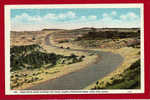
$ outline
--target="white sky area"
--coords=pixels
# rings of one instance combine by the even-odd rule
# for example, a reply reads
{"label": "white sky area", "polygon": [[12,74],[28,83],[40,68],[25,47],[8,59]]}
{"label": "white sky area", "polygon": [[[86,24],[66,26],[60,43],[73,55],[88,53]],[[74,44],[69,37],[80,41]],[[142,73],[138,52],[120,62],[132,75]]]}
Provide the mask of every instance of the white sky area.
{"label": "white sky area", "polygon": [[73,11],[66,11],[68,12],[58,13],[48,13],[43,16],[37,15],[31,15],[28,13],[23,13],[19,14],[12,18],[11,19],[11,30],[16,31],[35,31],[40,30],[44,28],[53,29],[75,29],[85,27],[105,28],[129,28],[140,27],[140,16],[138,15],[134,12],[119,13],[116,11],[112,11],[108,13],[106,12],[94,15],[90,14],[83,15],[79,15],[79,14]]}

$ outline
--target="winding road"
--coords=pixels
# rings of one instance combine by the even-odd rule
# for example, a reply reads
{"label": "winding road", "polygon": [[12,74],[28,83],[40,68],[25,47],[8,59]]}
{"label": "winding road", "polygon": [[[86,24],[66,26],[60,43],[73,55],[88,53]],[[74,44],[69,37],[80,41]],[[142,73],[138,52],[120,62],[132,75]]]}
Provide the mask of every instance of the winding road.
{"label": "winding road", "polygon": [[[88,52],[95,53],[101,56],[100,62],[99,60],[96,64],[94,64],[90,65],[82,69],[68,74],[58,78],[52,80],[48,80],[48,81],[42,83],[27,89],[25,90],[80,90],[84,88],[103,77],[115,70],[122,62],[123,61],[123,57],[118,54],[114,54],[110,52],[96,51],[92,50],[88,50],[72,49],[68,49],[72,51]],[[45,44],[58,49],[64,49],[56,46],[54,46],[52,45],[49,40],[50,40],[51,36],[49,33],[45,38]]]}

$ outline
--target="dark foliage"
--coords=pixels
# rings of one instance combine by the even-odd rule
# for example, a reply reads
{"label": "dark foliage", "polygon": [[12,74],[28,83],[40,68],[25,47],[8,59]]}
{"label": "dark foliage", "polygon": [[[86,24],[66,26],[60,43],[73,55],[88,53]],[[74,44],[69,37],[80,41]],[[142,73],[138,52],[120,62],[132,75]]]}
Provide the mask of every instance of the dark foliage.
{"label": "dark foliage", "polygon": [[[72,54],[69,56],[58,55],[54,53],[49,53],[41,52],[40,49],[43,49],[38,45],[29,45],[25,46],[16,46],[12,47],[10,51],[11,55],[10,59],[11,61],[11,71],[24,69],[24,68],[28,69],[32,69],[39,68],[46,64],[50,64],[51,67],[57,64],[65,64],[68,60],[72,60],[68,63],[70,64],[82,61],[82,60],[84,57],[77,58],[79,57],[77,56],[73,54]],[[64,61],[61,61],[61,59],[64,59]]]}
{"label": "dark foliage", "polygon": [[[83,39],[110,39],[114,38],[113,39],[117,38],[121,38],[119,39],[124,38],[128,38],[140,36],[140,32],[126,32],[112,31],[100,31],[96,32],[94,29],[91,31],[87,33],[89,34],[85,34],[82,38]],[[80,39],[81,41],[81,38]]]}

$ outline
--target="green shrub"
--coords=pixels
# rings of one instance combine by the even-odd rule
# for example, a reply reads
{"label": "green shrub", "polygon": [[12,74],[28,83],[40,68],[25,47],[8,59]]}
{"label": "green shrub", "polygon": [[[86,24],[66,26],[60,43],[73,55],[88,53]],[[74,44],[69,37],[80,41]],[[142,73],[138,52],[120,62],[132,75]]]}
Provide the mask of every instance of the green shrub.
{"label": "green shrub", "polygon": [[[40,49],[43,49],[38,45],[28,45],[26,46],[15,46],[11,48],[11,56],[10,58],[11,62],[10,66],[11,64],[11,71],[19,70],[23,69],[27,68],[25,69],[29,69],[31,70],[36,68],[40,68],[44,65],[47,64],[51,65],[49,67],[55,66],[57,64],[70,64],[82,61],[82,60],[84,57],[85,56],[81,56],[79,59],[77,55],[73,54],[69,55],[71,56],[58,55],[54,53],[49,53],[41,52]],[[66,60],[69,60],[69,63],[67,63],[68,61]],[[63,58],[63,62],[62,60]]]}
{"label": "green shrub", "polygon": [[115,77],[111,78],[112,82],[111,84],[108,82],[107,82],[105,87],[101,87],[101,86],[103,82],[96,84],[96,86],[92,89],[131,89],[140,88],[140,59],[138,60],[134,63],[127,69],[122,73],[123,74],[118,76],[123,78],[118,79]]}

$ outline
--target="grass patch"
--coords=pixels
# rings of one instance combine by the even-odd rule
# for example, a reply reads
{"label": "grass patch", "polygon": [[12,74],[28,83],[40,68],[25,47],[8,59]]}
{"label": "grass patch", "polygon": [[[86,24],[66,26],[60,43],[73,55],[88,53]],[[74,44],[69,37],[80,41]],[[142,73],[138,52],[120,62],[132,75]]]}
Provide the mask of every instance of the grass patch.
{"label": "grass patch", "polygon": [[139,89],[140,87],[140,60],[138,60],[134,63],[127,69],[121,74],[118,75],[112,78],[111,77],[111,82],[109,82],[105,83],[105,86],[103,81],[99,83],[98,81],[92,90],[93,89]]}

